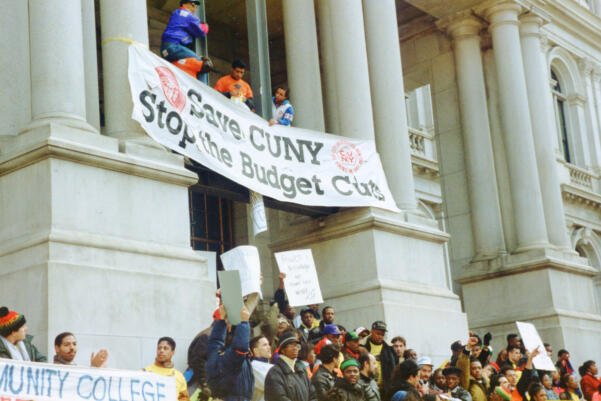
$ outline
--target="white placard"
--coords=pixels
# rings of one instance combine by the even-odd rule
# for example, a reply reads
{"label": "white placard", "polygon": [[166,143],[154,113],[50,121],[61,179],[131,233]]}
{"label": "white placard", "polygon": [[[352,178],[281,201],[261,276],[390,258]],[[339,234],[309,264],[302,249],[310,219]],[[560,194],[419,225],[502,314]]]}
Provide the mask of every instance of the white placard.
{"label": "white placard", "polygon": [[284,283],[290,306],[293,307],[323,303],[323,300],[316,271],[314,260],[310,249],[298,250],[275,253],[275,256],[280,272],[285,273],[286,277]]}
{"label": "white placard", "polygon": [[133,104],[132,118],[139,123],[149,136],[159,143],[256,192],[280,201],[315,206],[371,206],[399,212],[388,186],[374,140],[358,140],[299,128],[269,124],[257,115],[241,108],[220,93],[195,79],[165,60],[158,57],[141,45],[130,45],[128,74]]}
{"label": "white placard", "polygon": [[261,270],[259,253],[256,247],[252,246],[239,246],[220,255],[225,270],[239,270],[242,290],[242,295],[244,296],[257,292],[262,299],[261,284]]}
{"label": "white placard", "polygon": [[533,364],[535,368],[539,370],[552,371],[557,370],[553,362],[547,354],[543,343],[538,333],[536,328],[533,324],[524,322],[516,322],[516,324],[522,340],[528,352],[531,352],[538,348],[540,349],[540,353],[533,359]]}
{"label": "white placard", "polygon": [[265,208],[263,198],[259,193],[250,190],[250,204],[252,220],[253,229],[253,233],[255,237],[259,234],[268,230],[267,224]]}
{"label": "white placard", "polygon": [[80,367],[76,366],[18,361],[0,358],[0,400],[71,401],[87,401],[92,400],[105,401],[126,400],[130,401],[135,400],[176,401],[177,397],[174,376],[163,376],[148,372]]}

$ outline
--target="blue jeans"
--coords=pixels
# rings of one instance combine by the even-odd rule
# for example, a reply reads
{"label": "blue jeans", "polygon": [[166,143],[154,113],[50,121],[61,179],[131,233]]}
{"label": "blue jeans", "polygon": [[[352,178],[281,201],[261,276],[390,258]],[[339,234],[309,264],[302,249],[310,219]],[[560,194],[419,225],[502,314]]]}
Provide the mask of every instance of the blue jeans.
{"label": "blue jeans", "polygon": [[198,60],[202,60],[192,50],[180,44],[171,42],[163,42],[161,45],[161,56],[169,62],[173,62],[182,59],[191,58],[195,58]]}

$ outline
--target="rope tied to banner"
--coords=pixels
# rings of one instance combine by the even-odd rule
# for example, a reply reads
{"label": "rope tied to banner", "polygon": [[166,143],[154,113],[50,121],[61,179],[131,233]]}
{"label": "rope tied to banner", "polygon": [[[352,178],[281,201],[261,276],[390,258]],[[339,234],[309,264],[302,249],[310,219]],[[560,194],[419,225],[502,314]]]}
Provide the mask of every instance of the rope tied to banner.
{"label": "rope tied to banner", "polygon": [[141,45],[147,49],[148,49],[148,45],[136,41],[130,38],[124,37],[120,35],[119,36],[105,39],[102,42],[102,46],[112,42],[123,42],[132,45]]}

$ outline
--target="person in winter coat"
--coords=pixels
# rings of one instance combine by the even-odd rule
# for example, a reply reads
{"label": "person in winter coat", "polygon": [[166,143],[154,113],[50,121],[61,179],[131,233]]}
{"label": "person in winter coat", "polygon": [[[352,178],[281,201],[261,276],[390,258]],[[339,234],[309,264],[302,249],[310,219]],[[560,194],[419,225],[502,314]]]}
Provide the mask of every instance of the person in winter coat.
{"label": "person in winter coat", "polygon": [[588,401],[592,401],[592,397],[594,393],[598,391],[599,386],[601,385],[601,381],[597,377],[598,371],[595,361],[589,360],[585,362],[580,366],[578,370],[581,377],[580,385],[584,398]]}
{"label": "person in winter coat", "polygon": [[380,393],[375,378],[377,375],[377,362],[374,356],[365,351],[361,353],[361,354],[358,360],[357,360],[360,366],[360,376],[359,381],[366,389],[366,396],[370,399],[381,401]]}
{"label": "person in winter coat", "polygon": [[348,359],[342,363],[341,368],[343,376],[342,378],[337,378],[334,388],[329,391],[327,400],[331,401],[377,401],[377,397],[366,387],[359,382],[360,375],[359,364],[356,359]]}
{"label": "person in winter coat", "polygon": [[308,377],[306,369],[302,362],[297,360],[298,353],[300,349],[300,343],[294,332],[289,331],[284,333],[280,339],[280,355],[266,376],[265,385],[265,401],[316,401],[314,390]]}
{"label": "person in winter coat", "polygon": [[469,338],[467,344],[462,352],[459,356],[457,362],[457,367],[461,369],[460,384],[464,389],[468,390],[473,400],[474,401],[488,401],[488,396],[490,389],[490,384],[487,378],[482,375],[482,366],[480,360],[470,354],[473,348],[478,346],[479,339],[475,336]]}
{"label": "person in winter coat", "polygon": [[561,378],[565,374],[571,374],[575,372],[571,364],[570,359],[570,355],[568,351],[564,349],[558,350],[558,359],[556,363],[556,366],[559,371]]}
{"label": "person in winter coat", "polygon": [[250,312],[244,305],[240,312],[241,323],[234,327],[231,345],[226,347],[225,343],[228,326],[226,322],[227,312],[222,304],[220,308],[220,320],[216,321],[208,341],[206,369],[207,381],[212,393],[213,397],[220,398],[226,401],[251,401],[254,387],[254,378],[249,349],[250,333],[250,327],[249,322]]}
{"label": "person in winter coat", "polygon": [[269,122],[270,126],[278,124],[280,125],[289,126],[291,125],[294,117],[294,110],[289,100],[289,89],[280,86],[275,88],[274,96],[272,99],[272,110],[273,118]]}
{"label": "person in winter coat", "polygon": [[316,371],[311,378],[311,382],[315,390],[316,397],[318,401],[328,401],[328,391],[334,386],[337,375],[335,371],[339,364],[339,350],[337,345],[333,344],[328,344],[323,347],[319,356],[321,363]]}
{"label": "person in winter coat", "polygon": [[377,321],[372,324],[372,328],[369,336],[365,340],[363,344],[366,350],[376,357],[380,373],[377,380],[380,391],[381,394],[386,393],[390,385],[392,374],[395,367],[398,364],[399,358],[393,347],[384,341],[384,337],[387,331],[387,326],[385,322],[381,321]]}
{"label": "person in winter coat", "polygon": [[0,358],[37,362],[47,362],[47,357],[40,353],[32,342],[33,337],[27,334],[27,328],[25,316],[14,311],[10,311],[7,307],[0,307]]}
{"label": "person in winter coat", "polygon": [[409,359],[404,361],[395,368],[391,382],[390,389],[387,394],[383,397],[385,400],[398,399],[403,399],[406,401],[420,401],[421,397],[417,388],[419,384],[419,368],[416,361],[412,359]]}
{"label": "person in winter coat", "polygon": [[350,331],[345,334],[344,341],[344,345],[342,351],[345,360],[350,359],[354,359],[358,360],[360,353],[360,339],[354,332]]}
{"label": "person in winter coat", "polygon": [[453,398],[457,398],[463,401],[473,401],[470,393],[460,385],[460,378],[462,374],[462,370],[457,367],[449,367],[442,370],[446,380],[447,389],[447,393],[451,395]]}

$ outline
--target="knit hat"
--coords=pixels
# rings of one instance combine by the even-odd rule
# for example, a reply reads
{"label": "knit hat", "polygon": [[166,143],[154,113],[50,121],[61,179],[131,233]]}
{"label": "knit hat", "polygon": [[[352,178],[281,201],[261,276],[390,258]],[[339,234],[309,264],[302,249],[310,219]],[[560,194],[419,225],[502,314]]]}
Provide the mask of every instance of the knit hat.
{"label": "knit hat", "polygon": [[296,336],[295,332],[293,331],[285,331],[279,340],[279,348],[282,349],[287,345],[293,342],[300,344],[300,342]]}
{"label": "knit hat", "polygon": [[495,388],[495,392],[505,400],[508,401],[510,401],[512,397],[509,391],[506,389],[500,386],[499,386]]}
{"label": "knit hat", "polygon": [[8,336],[13,332],[19,330],[26,322],[24,315],[19,314],[15,311],[11,311],[6,307],[0,307],[0,335],[4,337]]}
{"label": "knit hat", "polygon": [[341,371],[343,371],[347,368],[353,366],[354,366],[360,369],[360,366],[357,360],[350,358],[352,359],[348,359],[342,363],[340,367]]}

